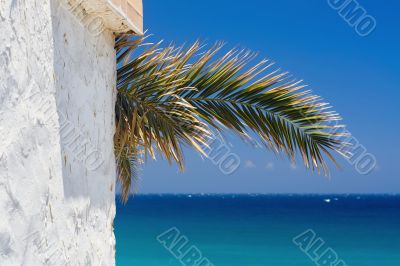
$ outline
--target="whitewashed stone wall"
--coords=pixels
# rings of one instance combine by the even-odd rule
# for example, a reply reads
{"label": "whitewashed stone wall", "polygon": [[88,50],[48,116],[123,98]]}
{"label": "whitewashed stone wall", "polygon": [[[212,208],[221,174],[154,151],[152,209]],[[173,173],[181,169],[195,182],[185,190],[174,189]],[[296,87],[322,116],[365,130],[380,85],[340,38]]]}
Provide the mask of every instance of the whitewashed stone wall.
{"label": "whitewashed stone wall", "polygon": [[94,32],[81,19],[58,0],[0,0],[0,265],[115,265],[115,240],[113,230],[113,222],[115,215],[115,161],[113,151],[115,86],[115,57],[113,33],[107,29]]}

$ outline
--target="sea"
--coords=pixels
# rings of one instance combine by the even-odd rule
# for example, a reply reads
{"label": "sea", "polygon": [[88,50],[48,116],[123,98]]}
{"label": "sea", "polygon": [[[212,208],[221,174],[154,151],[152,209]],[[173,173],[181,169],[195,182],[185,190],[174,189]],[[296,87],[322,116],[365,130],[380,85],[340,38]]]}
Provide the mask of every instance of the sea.
{"label": "sea", "polygon": [[309,266],[313,265],[352,266],[400,266],[400,195],[260,195],[256,194],[242,195],[164,195],[137,195],[131,198],[126,205],[121,204],[117,198],[117,214],[114,226],[116,241],[116,256],[117,266],[175,266],[179,265],[214,266]]}

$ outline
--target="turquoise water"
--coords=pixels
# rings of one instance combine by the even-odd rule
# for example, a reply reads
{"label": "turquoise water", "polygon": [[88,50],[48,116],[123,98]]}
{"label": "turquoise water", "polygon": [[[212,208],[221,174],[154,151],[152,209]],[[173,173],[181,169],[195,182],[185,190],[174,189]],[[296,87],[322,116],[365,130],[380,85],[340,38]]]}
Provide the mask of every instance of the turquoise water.
{"label": "turquoise water", "polygon": [[[324,196],[265,196],[249,195],[245,196],[235,195],[194,196],[184,195],[152,195],[132,197],[126,206],[118,204],[115,225],[117,266],[139,266],[190,265],[196,264],[182,261],[180,256],[194,246],[202,253],[201,258],[207,258],[212,266],[244,266],[249,265],[296,266],[318,265],[310,258],[316,258],[329,248],[336,252],[338,258],[350,266],[400,266],[400,196],[359,196],[355,195],[343,196],[336,195]],[[318,237],[326,243],[312,255],[307,254],[292,242],[294,238],[308,229],[315,233],[315,238],[307,239],[302,238],[309,248]],[[176,228],[162,238],[161,244],[156,237],[171,228]],[[181,245],[176,240],[182,236],[188,237],[187,245]],[[182,249],[174,254],[170,253],[174,244]]]}

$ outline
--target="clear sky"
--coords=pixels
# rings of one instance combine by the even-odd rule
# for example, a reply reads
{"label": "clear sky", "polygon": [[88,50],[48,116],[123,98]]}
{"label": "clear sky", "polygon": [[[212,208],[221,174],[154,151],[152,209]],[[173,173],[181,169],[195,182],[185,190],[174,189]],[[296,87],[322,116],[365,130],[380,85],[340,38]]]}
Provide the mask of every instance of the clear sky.
{"label": "clear sky", "polygon": [[280,158],[265,150],[254,149],[235,138],[228,138],[233,145],[230,150],[239,155],[241,160],[240,168],[231,175],[224,175],[211,161],[204,159],[190,151],[186,151],[186,173],[180,174],[175,165],[171,166],[161,160],[154,162],[149,161],[143,166],[140,193],[351,193],[400,193],[399,155],[400,141],[399,109],[400,83],[400,0],[358,0],[369,14],[377,20],[376,29],[366,37],[361,37],[328,4],[327,0],[289,1],[249,0],[245,1],[211,0],[193,1],[189,0],[165,1],[144,0],[145,28],[154,35],[153,40],[163,39],[167,42],[189,43],[199,38],[211,44],[218,40],[226,40],[228,48],[237,45],[259,52],[261,58],[271,58],[279,67],[292,73],[296,78],[304,80],[315,93],[322,96],[341,114],[348,129],[369,152],[376,156],[378,164],[374,171],[368,175],[361,175],[345,160],[341,160],[342,170],[332,169],[331,179],[313,174],[300,164],[295,167],[291,166],[288,160]]}

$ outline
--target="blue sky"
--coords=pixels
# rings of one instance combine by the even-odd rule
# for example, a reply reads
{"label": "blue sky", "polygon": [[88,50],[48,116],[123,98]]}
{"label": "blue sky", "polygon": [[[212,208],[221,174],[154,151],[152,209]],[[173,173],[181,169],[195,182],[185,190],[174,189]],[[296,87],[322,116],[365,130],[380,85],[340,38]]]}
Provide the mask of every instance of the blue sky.
{"label": "blue sky", "polygon": [[143,167],[139,192],[144,193],[400,193],[399,157],[399,108],[398,99],[400,95],[400,25],[399,18],[400,2],[396,0],[377,1],[369,0],[359,0],[360,5],[377,21],[376,28],[369,36],[361,37],[328,4],[327,0],[291,1],[287,0],[273,1],[230,1],[226,0],[180,1],[144,1],[145,27],[154,35],[153,40],[163,39],[167,42],[173,41],[178,44],[191,42],[199,38],[211,44],[218,40],[227,41],[227,47],[241,46],[259,52],[260,58],[268,58],[274,61],[278,67],[290,72],[296,78],[303,79],[315,93],[322,96],[341,114],[348,129],[367,150],[377,158],[378,165],[370,175],[361,175],[346,160],[341,160],[342,170],[332,169],[330,178],[311,173],[300,164],[293,168],[288,160],[280,158],[265,150],[254,149],[232,137],[227,138],[233,145],[230,150],[239,155],[241,160],[240,168],[231,175],[225,175],[210,161],[202,158],[189,150],[185,151],[187,168],[185,173],[179,173],[176,166],[170,166],[159,158],[156,162],[148,161]]}

